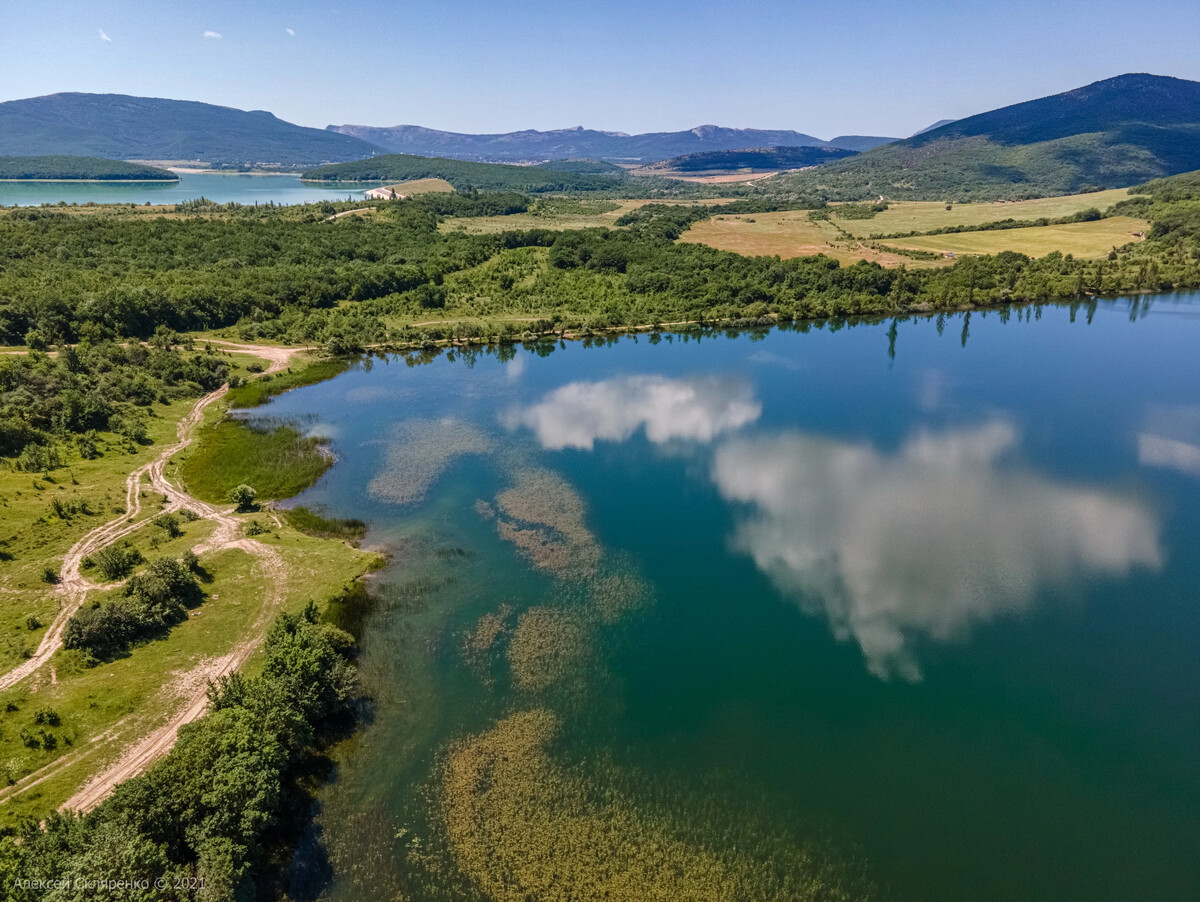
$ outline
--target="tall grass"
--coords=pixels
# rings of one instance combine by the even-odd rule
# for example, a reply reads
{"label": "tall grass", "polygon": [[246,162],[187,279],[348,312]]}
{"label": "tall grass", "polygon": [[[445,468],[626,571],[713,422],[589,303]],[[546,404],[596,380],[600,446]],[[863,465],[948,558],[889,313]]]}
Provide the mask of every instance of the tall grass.
{"label": "tall grass", "polygon": [[188,490],[203,500],[223,504],[230,490],[242,483],[256,489],[258,501],[277,500],[294,496],[317,481],[333,462],[322,450],[322,439],[305,436],[288,424],[270,426],[252,425],[233,419],[226,419],[207,428],[200,435],[194,450],[181,466],[180,475]]}
{"label": "tall grass", "polygon": [[273,396],[295,388],[313,384],[332,378],[349,368],[349,361],[344,359],[327,359],[317,361],[301,369],[262,376],[230,389],[228,396],[230,408],[246,408],[260,405]]}

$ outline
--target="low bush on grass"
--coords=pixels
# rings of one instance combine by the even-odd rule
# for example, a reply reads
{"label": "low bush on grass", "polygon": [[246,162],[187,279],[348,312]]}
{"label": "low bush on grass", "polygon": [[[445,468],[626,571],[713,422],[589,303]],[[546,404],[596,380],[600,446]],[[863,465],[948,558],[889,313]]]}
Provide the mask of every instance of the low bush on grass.
{"label": "low bush on grass", "polygon": [[65,648],[82,651],[89,665],[111,660],[123,654],[136,642],[163,636],[174,625],[186,619],[188,609],[199,605],[203,599],[203,593],[191,569],[185,564],[171,558],[161,558],[151,563],[144,572],[131,577],[125,586],[121,598],[106,603],[98,602],[81,609],[70,618],[64,631],[63,644]]}

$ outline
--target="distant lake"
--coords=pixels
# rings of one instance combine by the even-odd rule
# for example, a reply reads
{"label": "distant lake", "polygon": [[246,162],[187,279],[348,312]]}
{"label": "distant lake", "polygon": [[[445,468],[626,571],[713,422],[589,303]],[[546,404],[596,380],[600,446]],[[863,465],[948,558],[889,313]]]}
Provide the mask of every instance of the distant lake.
{"label": "distant lake", "polygon": [[[361,673],[373,707],[321,797],[317,831],[297,856],[292,897],[352,902],[465,899],[721,900],[888,899],[904,902],[1200,900],[1200,373],[1198,293],[742,334],[648,337],[369,361],[332,380],[285,394],[252,416],[293,419],[331,440],[338,464],[297,502],[370,521],[369,540],[394,554],[377,584],[381,600],[363,627]],[[846,895],[808,890],[841,883]]]}
{"label": "distant lake", "polygon": [[298,175],[283,174],[273,175],[182,173],[178,182],[134,182],[0,181],[0,205],[32,206],[64,202],[78,204],[173,204],[202,197],[219,203],[262,204],[299,204],[330,200],[361,199],[366,189],[377,185],[329,186],[302,182]]}

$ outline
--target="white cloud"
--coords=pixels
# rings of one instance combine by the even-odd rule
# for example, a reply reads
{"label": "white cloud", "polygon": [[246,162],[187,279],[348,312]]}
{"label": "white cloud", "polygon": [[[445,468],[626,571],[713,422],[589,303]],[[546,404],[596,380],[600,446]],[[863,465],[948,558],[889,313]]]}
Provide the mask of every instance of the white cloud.
{"label": "white cloud", "polygon": [[288,36],[293,37],[297,34],[296,33],[293,29],[289,28],[286,28],[285,31]]}
{"label": "white cloud", "polygon": [[1142,465],[1176,470],[1182,474],[1200,477],[1200,446],[1183,441],[1149,433],[1141,433],[1138,438],[1138,460]]}
{"label": "white cloud", "polygon": [[203,31],[203,38],[214,39],[221,39],[222,35],[218,32],[210,30]]}
{"label": "white cloud", "polygon": [[965,639],[978,624],[1030,610],[1040,589],[1064,585],[1081,574],[1122,575],[1135,566],[1160,567],[1159,520],[1143,502],[1094,489],[1059,485],[1032,473],[1004,464],[1003,457],[1018,443],[1015,428],[997,420],[976,429],[918,434],[891,455],[869,446],[795,434],[731,440],[716,451],[712,479],[725,499],[750,506],[751,512],[736,528],[732,541],[809,613],[825,615],[838,639],[858,642],[870,671],[881,677],[922,678],[913,643],[918,639],[946,642]]}
{"label": "white cloud", "polygon": [[99,29],[99,39],[106,43],[112,43],[112,40],[103,29]]}
{"label": "white cloud", "polygon": [[741,379],[722,377],[672,379],[656,376],[633,376],[598,382],[573,382],[552,392],[536,404],[507,411],[500,419],[510,429],[524,426],[534,431],[543,447],[551,449],[576,448],[590,450],[597,440],[624,441],[641,427],[649,440],[659,445],[675,438],[707,442],[723,432],[738,428],[759,419],[762,408],[749,383]]}

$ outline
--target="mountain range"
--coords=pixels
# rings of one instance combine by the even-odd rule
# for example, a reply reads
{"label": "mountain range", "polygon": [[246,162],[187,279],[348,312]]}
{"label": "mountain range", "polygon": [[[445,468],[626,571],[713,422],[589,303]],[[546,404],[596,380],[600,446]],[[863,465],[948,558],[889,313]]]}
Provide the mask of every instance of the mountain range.
{"label": "mountain range", "polygon": [[63,93],[0,103],[0,155],[21,156],[63,154],[126,160],[201,161],[213,164],[274,163],[285,167],[358,160],[383,150],[356,137],[290,124],[265,111],[245,111],[198,102],[108,94]]}
{"label": "mountain range", "polygon": [[1127,74],[1052,96],[1024,102],[944,124],[913,136],[810,171],[781,176],[783,183],[800,192],[819,192],[833,199],[862,199],[879,195],[899,199],[948,200],[989,200],[1066,194],[1131,185],[1145,180],[1200,168],[1200,82],[1146,74]]}
{"label": "mountain range", "polygon": [[840,136],[827,141],[807,134],[789,130],[738,129],[705,124],[686,131],[649,133],[636,135],[588,129],[582,127],[546,131],[528,130],[497,134],[470,134],[441,131],[410,125],[381,128],[357,125],[329,125],[327,131],[360,139],[393,152],[435,157],[493,161],[524,162],[558,159],[587,158],[629,163],[648,163],[699,152],[779,147],[831,147],[841,150],[864,151],[896,139],[868,136]]}
{"label": "mountain range", "polygon": [[[1200,83],[1163,76],[1130,73],[1073,90],[952,121],[943,120],[904,140],[846,135],[826,141],[792,130],[736,129],[707,125],[684,131],[631,135],[580,128],[473,135],[409,126],[382,128],[347,125],[316,129],[290,124],[265,111],[244,111],[204,103],[110,94],[67,93],[0,103],[0,156],[63,154],[129,160],[194,160],[216,165],[273,164],[297,170],[394,154],[471,161],[541,162],[582,159],[644,165],[671,159],[686,167],[820,166],[775,177],[771,184],[786,190],[838,200],[873,198],[948,200],[1015,199],[1125,186],[1200,168]],[[596,162],[576,163],[565,171],[578,175],[603,175]],[[428,162],[388,160],[388,172],[431,166]]]}

